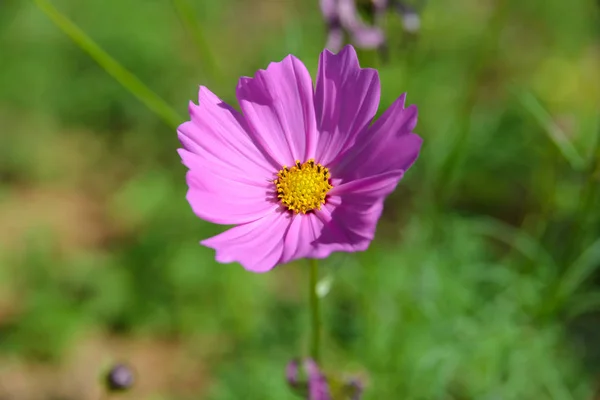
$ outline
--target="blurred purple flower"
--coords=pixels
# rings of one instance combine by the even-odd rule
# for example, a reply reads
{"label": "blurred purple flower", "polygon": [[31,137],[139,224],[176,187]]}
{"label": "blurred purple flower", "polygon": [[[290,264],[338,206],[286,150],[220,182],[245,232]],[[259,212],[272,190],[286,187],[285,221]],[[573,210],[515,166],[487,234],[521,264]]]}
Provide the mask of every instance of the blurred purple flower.
{"label": "blurred purple flower", "polygon": [[307,371],[308,377],[308,385],[309,395],[308,400],[331,400],[331,397],[328,384],[326,379],[319,369],[317,364],[312,359],[308,359],[305,363],[305,367]]}
{"label": "blurred purple flower", "polygon": [[[304,389],[303,393],[307,396],[306,400],[334,400],[327,379],[320,369],[315,361],[311,359],[307,359],[303,361],[296,359],[287,364],[286,371],[286,377],[289,385],[294,389]],[[363,389],[363,385],[361,381],[357,379],[351,379],[342,385],[343,398],[349,400],[361,400]],[[306,376],[306,381],[301,381],[300,377],[301,373],[301,365],[302,371]]]}
{"label": "blurred purple flower", "polygon": [[287,366],[286,369],[286,378],[287,380],[289,385],[293,387],[297,387],[299,383],[299,365],[300,361],[297,359],[293,359],[295,360],[290,361]]}
{"label": "blurred purple flower", "polygon": [[108,372],[105,378],[106,386],[109,392],[125,391],[129,389],[133,386],[135,379],[133,370],[128,366],[124,364],[118,364],[111,368]]}
{"label": "blurred purple flower", "polygon": [[[396,12],[400,15],[402,21],[403,27],[406,32],[415,34],[419,31],[420,27],[420,18],[416,10],[412,7],[398,0],[389,0],[389,8],[394,8]],[[379,0],[382,1],[388,1],[388,0]]]}
{"label": "blurred purple flower", "polygon": [[320,0],[320,4],[323,15],[327,23],[328,31],[328,37],[326,47],[334,52],[339,51],[343,45],[344,31],[348,33],[353,43],[358,47],[368,49],[372,49],[377,48],[383,45],[385,40],[383,32],[379,27],[367,25],[361,18],[358,13],[355,0]]}
{"label": "blurred purple flower", "polygon": [[[308,395],[307,400],[332,400],[329,390],[329,386],[325,377],[314,360],[311,359],[307,359],[302,363],[307,376],[307,382],[304,382],[308,390]],[[300,378],[300,361],[296,359],[288,363],[286,370],[286,377],[290,386],[294,388],[299,388],[301,385]]]}
{"label": "blurred purple flower", "polygon": [[358,47],[366,49],[379,49],[385,47],[385,35],[381,27],[386,12],[393,8],[400,15],[404,30],[410,33],[416,33],[420,27],[420,19],[415,9],[399,0],[370,0],[370,12],[373,17],[374,24],[370,25],[364,22],[360,16],[356,4],[356,0],[319,0],[322,13],[327,23],[328,35],[326,47],[332,51],[337,52],[344,44],[344,31],[350,36],[350,40]]}

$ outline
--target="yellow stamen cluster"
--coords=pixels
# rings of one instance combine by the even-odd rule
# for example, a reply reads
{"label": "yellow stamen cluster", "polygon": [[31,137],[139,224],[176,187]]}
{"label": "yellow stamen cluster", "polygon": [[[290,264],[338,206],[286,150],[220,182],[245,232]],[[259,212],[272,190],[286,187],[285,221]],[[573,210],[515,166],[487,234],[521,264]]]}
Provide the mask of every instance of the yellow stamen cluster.
{"label": "yellow stamen cluster", "polygon": [[304,163],[297,161],[293,167],[289,168],[285,166],[278,172],[277,177],[274,181],[277,191],[277,196],[283,205],[297,214],[301,212],[304,214],[309,211],[315,209],[320,210],[327,194],[332,187],[330,180],[331,177],[328,169],[319,164],[315,163],[313,158]]}

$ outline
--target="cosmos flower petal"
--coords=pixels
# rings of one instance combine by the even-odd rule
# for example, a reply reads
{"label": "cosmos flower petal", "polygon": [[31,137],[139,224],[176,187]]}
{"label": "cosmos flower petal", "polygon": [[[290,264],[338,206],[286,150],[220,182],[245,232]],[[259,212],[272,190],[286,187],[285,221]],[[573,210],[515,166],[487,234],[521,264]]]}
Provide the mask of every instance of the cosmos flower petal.
{"label": "cosmos flower petal", "polygon": [[381,201],[373,204],[368,209],[361,209],[352,204],[345,207],[334,207],[330,205],[324,206],[319,212],[315,213],[322,222],[323,228],[318,238],[314,243],[312,252],[306,257],[322,259],[327,257],[334,252],[354,252],[366,250],[373,239],[377,221],[381,215],[383,208],[383,204]]}
{"label": "cosmos flower petal", "polygon": [[293,165],[296,160],[304,161],[314,157],[317,137],[312,80],[308,71],[302,62],[290,54],[283,61],[270,64],[266,70],[259,70],[253,78],[244,77],[240,79],[237,89],[237,96],[239,103],[257,142],[261,144],[277,162],[280,167],[284,165]]}
{"label": "cosmos flower petal", "polygon": [[377,199],[384,198],[392,192],[404,174],[404,170],[392,170],[384,173],[355,180],[345,183],[333,188],[330,192],[331,196],[341,197],[341,206],[349,202],[355,203],[359,200],[363,201],[367,204],[371,203]]}
{"label": "cosmos flower petal", "polygon": [[315,213],[310,213],[303,215],[295,215],[292,219],[290,226],[285,238],[284,250],[282,259],[282,263],[286,263],[297,259],[314,256],[316,249],[315,244],[323,229],[324,223]]}
{"label": "cosmos flower petal", "polygon": [[178,129],[178,136],[180,141],[185,149],[201,156],[209,162],[221,165],[226,164],[230,168],[236,168],[240,172],[247,175],[258,177],[264,177],[269,176],[277,165],[265,155],[259,144],[253,139],[246,123],[241,114],[221,100],[208,89],[201,86],[199,92],[199,105],[190,102],[189,111],[191,120],[180,125]]}
{"label": "cosmos flower petal", "polygon": [[236,224],[249,222],[260,218],[278,206],[273,202],[264,201],[273,193],[272,183],[268,181],[252,180],[229,166],[220,166],[206,160],[200,156],[183,149],[178,149],[183,162],[189,169],[186,178],[188,188],[187,199],[195,214],[208,221],[219,224]]}
{"label": "cosmos flower petal", "polygon": [[189,188],[186,198],[195,214],[199,217],[212,223],[228,225],[235,224],[240,224],[257,220],[277,208],[276,204],[260,201],[255,198],[247,197],[224,197],[220,194],[205,191],[193,182],[199,178],[190,171],[187,176],[187,180]]}
{"label": "cosmos flower petal", "polygon": [[202,241],[201,244],[216,250],[216,260],[221,263],[239,262],[247,270],[259,273],[267,272],[278,264],[282,256],[284,244],[283,238],[289,225],[289,216],[285,213],[273,211],[262,218],[252,222],[234,227],[218,235]]}
{"label": "cosmos flower petal", "polygon": [[403,175],[403,171],[397,170],[343,184],[332,189],[329,201],[323,208],[314,214],[323,222],[323,227],[313,245],[313,251],[306,257],[315,258],[327,258],[332,252],[341,251],[350,252],[366,250],[374,237],[377,222],[383,210],[384,198],[392,192]]}
{"label": "cosmos flower petal", "polygon": [[341,162],[332,168],[332,174],[347,181],[380,174],[387,171],[396,170],[402,170],[407,171],[417,159],[422,143],[422,139],[411,131],[416,127],[418,111],[415,105],[404,108],[406,94],[402,94],[369,129],[363,141],[349,151]]}
{"label": "cosmos flower petal", "polygon": [[316,115],[319,132],[319,139],[316,157],[322,165],[333,166],[337,159],[354,144],[359,136],[365,132],[377,110],[380,94],[380,85],[377,70],[360,68],[356,52],[352,46],[345,46],[337,55],[326,50],[321,53],[316,84],[315,101]]}

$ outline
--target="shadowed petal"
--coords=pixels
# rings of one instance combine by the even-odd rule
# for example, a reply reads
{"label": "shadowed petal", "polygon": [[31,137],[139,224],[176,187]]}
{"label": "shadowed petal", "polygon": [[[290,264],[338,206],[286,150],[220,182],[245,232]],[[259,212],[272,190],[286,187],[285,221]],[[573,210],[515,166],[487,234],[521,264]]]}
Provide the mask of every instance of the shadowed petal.
{"label": "shadowed petal", "polygon": [[417,122],[417,109],[414,105],[404,108],[405,94],[402,94],[369,129],[366,135],[362,136],[353,148],[346,154],[339,164],[332,167],[332,174],[343,179],[345,182],[379,174],[393,170],[408,170],[417,159],[422,142],[421,138],[412,132]]}
{"label": "shadowed petal", "polygon": [[234,227],[218,235],[202,241],[201,244],[216,250],[216,260],[221,263],[239,262],[245,269],[250,271],[260,273],[269,271],[279,263],[283,252],[284,237],[289,224],[288,215],[274,210],[261,219]]}
{"label": "shadowed petal", "polygon": [[315,118],[312,81],[309,73],[301,61],[289,54],[283,61],[276,63],[271,63],[266,70],[259,70],[253,78],[244,77],[240,79],[237,89],[237,97],[241,107],[255,138],[268,152],[280,167],[284,165],[293,165],[296,160],[304,161],[314,157],[314,150],[316,146],[316,123]]}
{"label": "shadowed petal", "polygon": [[386,196],[392,192],[403,175],[403,171],[392,171],[379,175],[361,179],[335,187],[331,192],[331,196],[325,206],[314,214],[323,222],[323,228],[313,245],[313,252],[306,257],[313,258],[325,258],[333,252],[340,251],[350,252],[366,250],[374,237],[377,223],[383,210],[383,204]]}
{"label": "shadowed petal", "polygon": [[333,165],[338,157],[352,146],[356,140],[357,136],[366,130],[377,110],[380,93],[380,86],[377,71],[370,69],[361,69],[358,60],[355,50],[352,46],[345,46],[338,54],[334,54],[327,50],[323,51],[320,57],[315,96],[315,105],[319,136],[317,152],[317,159],[323,164],[329,166]]}
{"label": "shadowed petal", "polygon": [[286,263],[297,259],[314,256],[316,241],[321,234],[324,224],[322,220],[314,213],[308,213],[304,215],[297,215],[293,216],[290,226],[286,235],[284,249],[282,259],[282,263]]}
{"label": "shadowed petal", "polygon": [[290,226],[286,234],[282,262],[287,262],[302,258],[326,258],[333,252],[341,251],[348,252],[365,251],[374,237],[377,222],[382,213],[384,198],[392,192],[403,175],[403,171],[397,170],[374,176],[360,179],[334,187],[331,191],[326,204],[321,209],[305,215],[299,215],[293,216]]}

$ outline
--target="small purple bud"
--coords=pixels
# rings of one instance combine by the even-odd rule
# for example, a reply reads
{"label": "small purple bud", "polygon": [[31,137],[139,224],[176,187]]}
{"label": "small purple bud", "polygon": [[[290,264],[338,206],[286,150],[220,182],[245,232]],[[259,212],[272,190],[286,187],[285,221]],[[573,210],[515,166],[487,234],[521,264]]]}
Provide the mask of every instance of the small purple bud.
{"label": "small purple bud", "polygon": [[123,364],[118,364],[111,369],[106,376],[105,381],[108,391],[112,392],[125,391],[129,389],[133,386],[135,379],[133,370],[129,367]]}
{"label": "small purple bud", "polygon": [[362,396],[364,390],[364,386],[362,382],[358,379],[354,379],[350,380],[347,384],[347,386],[351,394],[351,400],[360,400]]}
{"label": "small purple bud", "polygon": [[299,360],[295,359],[291,361],[287,364],[286,371],[286,378],[290,386],[294,387],[298,386],[299,368]]}
{"label": "small purple bud", "polygon": [[331,396],[329,391],[329,387],[325,377],[320,371],[318,366],[314,360],[308,359],[305,363],[305,367],[307,371],[308,377],[308,382],[309,396],[308,400],[331,400]]}

